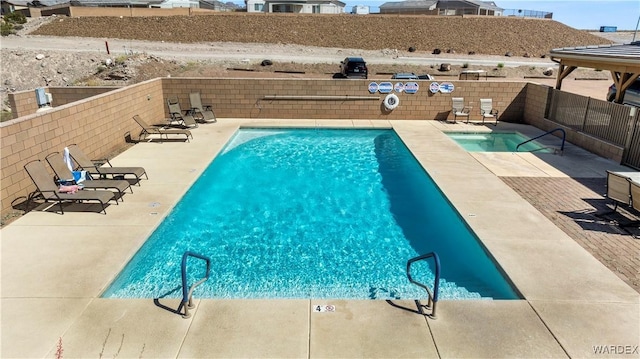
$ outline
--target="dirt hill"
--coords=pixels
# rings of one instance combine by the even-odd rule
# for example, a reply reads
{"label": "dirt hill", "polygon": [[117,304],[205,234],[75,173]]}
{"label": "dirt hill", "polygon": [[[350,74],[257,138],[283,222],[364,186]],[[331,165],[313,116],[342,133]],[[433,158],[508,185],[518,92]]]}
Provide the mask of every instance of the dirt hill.
{"label": "dirt hill", "polygon": [[421,52],[432,52],[435,48],[445,52],[464,54],[504,55],[510,52],[513,56],[540,57],[554,48],[574,46],[608,44],[612,42],[601,37],[595,36],[585,31],[577,30],[552,20],[511,17],[467,17],[376,15],[361,16],[344,14],[339,15],[263,14],[232,13],[205,16],[141,17],[99,17],[63,18],[40,27],[31,34],[40,35],[130,39],[184,43],[205,42],[273,43],[338,48],[361,49],[365,50],[388,49],[406,50],[412,47]]}

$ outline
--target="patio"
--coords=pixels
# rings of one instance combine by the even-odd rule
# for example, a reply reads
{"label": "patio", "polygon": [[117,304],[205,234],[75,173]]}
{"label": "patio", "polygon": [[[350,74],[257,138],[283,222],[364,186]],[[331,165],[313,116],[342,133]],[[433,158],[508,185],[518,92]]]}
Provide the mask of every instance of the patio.
{"label": "patio", "polygon": [[[625,170],[621,166],[568,144],[564,156],[502,153],[467,153],[443,134],[442,130],[490,130],[495,128],[460,124],[449,125],[436,121],[303,120],[227,119],[194,130],[194,139],[189,142],[139,143],[112,160],[115,166],[144,166],[150,176],[117,206],[108,206],[107,215],[67,211],[64,216],[35,210],[2,229],[2,357],[25,358],[54,357],[61,337],[64,357],[143,357],[166,358],[208,357],[227,358],[264,357],[312,358],[467,357],[600,357],[596,349],[620,356],[638,356],[640,294],[612,272],[542,213],[507,185],[517,186],[518,182],[508,178],[603,178],[606,170]],[[155,306],[151,299],[103,299],[98,297],[240,126],[333,127],[393,127],[523,295],[525,300],[499,301],[440,301],[437,321],[416,314],[414,301],[282,300],[225,300],[199,299],[188,320]],[[542,133],[536,128],[502,123],[496,128]],[[313,312],[314,305],[334,304],[336,312]],[[179,300],[161,300],[164,305],[176,308]]]}

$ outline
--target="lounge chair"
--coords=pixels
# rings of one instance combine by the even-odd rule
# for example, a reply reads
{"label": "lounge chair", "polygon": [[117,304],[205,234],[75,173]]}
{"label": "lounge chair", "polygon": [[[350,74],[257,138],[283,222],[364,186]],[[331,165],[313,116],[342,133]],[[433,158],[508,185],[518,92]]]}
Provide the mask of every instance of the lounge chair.
{"label": "lounge chair", "polygon": [[628,183],[629,193],[629,213],[636,218],[625,223],[619,223],[619,226],[623,228],[628,227],[635,227],[640,226],[640,220],[637,219],[640,212],[640,183],[635,180],[631,178],[627,177],[626,179]]}
{"label": "lounge chair", "polygon": [[[45,158],[54,172],[55,176],[55,180],[59,183],[65,183],[78,184],[74,177],[74,175],[65,162],[64,157],[58,152],[50,154]],[[85,180],[81,182],[85,189],[100,189],[113,190],[117,191],[117,198],[123,199],[124,192],[128,189],[133,193],[130,182],[125,180],[106,179],[104,180]]]}
{"label": "lounge chair", "polygon": [[189,110],[183,111],[180,106],[179,102],[177,98],[168,98],[167,103],[169,110],[170,118],[169,122],[176,122],[181,125],[187,127],[198,127],[198,123],[193,115],[193,111]]}
{"label": "lounge chair", "polygon": [[452,113],[454,114],[454,118],[452,123],[456,123],[457,121],[457,117],[461,117],[466,118],[467,122],[469,121],[470,111],[471,111],[471,107],[465,106],[464,102],[464,98],[460,97],[453,97],[452,100]]}
{"label": "lounge chair", "polygon": [[480,99],[480,111],[483,125],[485,122],[485,120],[494,120],[494,125],[497,125],[498,121],[498,110],[494,108],[493,107],[492,103],[492,99]]}
{"label": "lounge chair", "polygon": [[191,92],[190,95],[190,101],[192,113],[193,113],[197,116],[196,119],[204,123],[213,123],[217,122],[215,114],[211,105],[203,105],[201,100],[201,96],[199,92]]}
{"label": "lounge chair", "polygon": [[629,179],[630,189],[630,198],[631,206],[632,208],[640,213],[640,183],[633,180]]}
{"label": "lounge chair", "polygon": [[[148,179],[148,177],[145,169],[141,167],[113,167],[107,159],[95,163],[76,145],[74,144],[67,147],[71,156],[81,170],[85,170],[100,177],[101,179],[105,179],[108,176],[112,177],[117,176],[122,176],[131,175],[135,176],[137,184],[140,184],[140,180],[143,175]],[[104,163],[108,164],[110,166],[103,166]]]}
{"label": "lounge chair", "polygon": [[193,138],[191,132],[187,129],[179,129],[171,128],[173,129],[168,129],[163,126],[159,125],[150,125],[143,120],[139,115],[134,115],[133,118],[142,128],[140,135],[141,138],[144,139],[151,135],[160,135],[160,141],[162,141],[164,136],[168,140],[170,135],[185,135],[187,143],[189,141],[189,137]]}
{"label": "lounge chair", "polygon": [[68,193],[60,192],[58,187],[51,177],[44,164],[39,160],[34,160],[23,166],[34,183],[37,190],[30,194],[27,201],[26,209],[28,210],[31,202],[36,196],[41,195],[46,202],[52,201],[57,202],[60,207],[60,212],[64,214],[62,202],[67,201],[99,201],[102,206],[102,212],[106,213],[105,207],[109,200],[114,199],[114,193],[111,191],[96,190],[88,191],[80,190],[74,193]]}
{"label": "lounge chair", "polygon": [[628,177],[618,173],[611,171],[607,170],[607,190],[606,197],[613,201],[614,205],[613,209],[610,213],[617,211],[618,204],[622,204],[626,206],[629,206],[631,202],[630,183]]}

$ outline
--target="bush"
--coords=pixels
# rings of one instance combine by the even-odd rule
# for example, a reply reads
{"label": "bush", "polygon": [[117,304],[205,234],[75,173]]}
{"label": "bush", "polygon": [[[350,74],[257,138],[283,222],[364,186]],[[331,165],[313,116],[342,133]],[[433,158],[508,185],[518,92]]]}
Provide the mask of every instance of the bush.
{"label": "bush", "polygon": [[462,64],[462,68],[466,68],[465,69],[469,67],[469,63],[466,62]]}
{"label": "bush", "polygon": [[499,63],[498,62],[497,67],[501,69],[504,68],[505,64],[504,66],[504,63]]}
{"label": "bush", "polygon": [[0,26],[0,35],[3,36],[7,36],[13,33],[14,33],[13,24],[9,22],[3,22]]}
{"label": "bush", "polygon": [[4,16],[4,17],[6,21],[18,24],[23,24],[27,22],[26,17],[22,13],[14,12]]}

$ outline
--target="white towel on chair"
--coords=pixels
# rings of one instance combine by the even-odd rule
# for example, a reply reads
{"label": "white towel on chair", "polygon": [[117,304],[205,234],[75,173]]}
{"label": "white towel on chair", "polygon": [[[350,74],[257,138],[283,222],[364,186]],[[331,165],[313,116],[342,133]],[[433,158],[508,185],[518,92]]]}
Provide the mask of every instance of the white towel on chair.
{"label": "white towel on chair", "polygon": [[69,151],[67,147],[65,147],[63,153],[63,160],[71,172],[72,170],[73,172],[73,163],[71,159]]}

